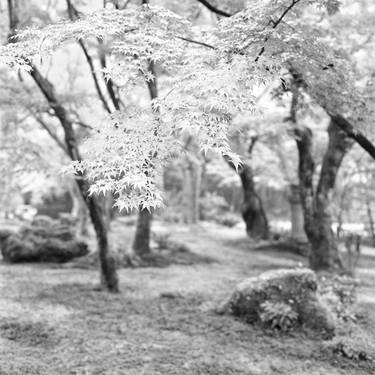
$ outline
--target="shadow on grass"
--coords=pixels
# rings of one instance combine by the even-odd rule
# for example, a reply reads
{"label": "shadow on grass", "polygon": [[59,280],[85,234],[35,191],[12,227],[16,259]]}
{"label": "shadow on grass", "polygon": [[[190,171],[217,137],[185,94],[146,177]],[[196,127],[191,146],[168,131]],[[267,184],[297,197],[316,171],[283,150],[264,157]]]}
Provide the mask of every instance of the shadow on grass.
{"label": "shadow on grass", "polygon": [[211,257],[195,253],[189,250],[181,251],[173,251],[165,250],[163,251],[154,251],[147,255],[143,257],[140,263],[139,267],[161,267],[159,268],[167,267],[171,265],[184,265],[207,264],[211,264],[217,261]]}
{"label": "shadow on grass", "polygon": [[7,320],[3,321],[0,321],[0,327],[1,337],[14,342],[21,344],[21,345],[34,347],[35,346],[47,348],[54,346],[58,343],[59,339],[56,334],[53,328],[46,325],[46,324],[39,322],[29,322],[13,320]]}
{"label": "shadow on grass", "polygon": [[304,244],[299,244],[289,239],[274,241],[269,240],[265,241],[256,242],[244,236],[240,238],[224,240],[223,245],[234,248],[239,250],[248,251],[257,251],[261,252],[272,251],[276,253],[281,254],[285,257],[294,258],[299,257],[303,259],[307,254],[308,249],[306,249]]}
{"label": "shadow on grass", "polygon": [[[372,373],[375,369],[374,364],[361,361],[350,361],[326,350],[322,342],[308,337],[302,333],[283,334],[266,332],[257,326],[247,324],[229,315],[217,315],[212,308],[207,308],[207,295],[197,293],[177,294],[161,294],[157,296],[140,296],[139,290],[125,289],[122,294],[116,295],[90,290],[88,286],[83,284],[62,284],[46,289],[38,295],[38,299],[47,300],[53,303],[64,304],[81,311],[76,317],[80,317],[80,321],[75,322],[74,334],[87,341],[100,337],[113,342],[127,342],[126,351],[115,355],[128,355],[130,349],[133,360],[142,361],[147,342],[147,355],[154,359],[149,369],[150,373],[158,373],[173,363],[180,370],[179,374],[251,374],[260,372],[253,372],[242,363],[234,361],[245,356],[266,361],[271,360],[279,371],[274,373],[287,373],[288,366],[294,366],[296,362],[314,361],[314,366],[326,368],[326,364],[354,374]],[[190,368],[183,368],[188,362]]]}
{"label": "shadow on grass", "polygon": [[[173,265],[182,265],[187,266],[199,264],[209,264],[217,262],[214,258],[196,253],[189,250],[180,251],[168,250],[152,250],[150,254],[145,255],[141,258],[137,257],[132,254],[123,254],[119,252],[115,253],[116,264],[118,268],[143,268],[147,267],[164,268]],[[63,265],[63,268],[98,269],[99,265],[98,253],[92,253],[87,256],[81,257],[74,260]]]}

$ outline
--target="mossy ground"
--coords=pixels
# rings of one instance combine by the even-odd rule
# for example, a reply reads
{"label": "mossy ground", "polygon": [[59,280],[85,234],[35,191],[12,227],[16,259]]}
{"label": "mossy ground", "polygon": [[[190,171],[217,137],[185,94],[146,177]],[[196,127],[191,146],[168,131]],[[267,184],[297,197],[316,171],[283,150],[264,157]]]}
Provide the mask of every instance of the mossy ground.
{"label": "mossy ground", "polygon": [[[173,237],[187,244],[198,254],[214,258],[215,262],[190,265],[172,265],[166,268],[128,268],[120,270],[121,294],[111,294],[95,290],[98,278],[97,270],[69,268],[46,264],[0,265],[0,375],[62,374],[112,375],[119,374],[131,375],[150,374],[170,375],[199,374],[226,375],[231,374],[256,375],[281,374],[296,375],[375,374],[374,362],[349,360],[327,349],[327,343],[296,333],[287,335],[265,332],[258,327],[248,325],[229,316],[218,316],[212,309],[227,297],[236,283],[246,277],[253,276],[271,268],[291,267],[303,262],[303,258],[276,251],[254,251],[242,231],[206,224],[192,228],[158,224],[173,233]],[[364,281],[359,290],[359,326],[375,343],[375,259],[367,255],[358,270],[358,276]],[[133,228],[116,224],[114,233],[124,244],[131,239]]]}

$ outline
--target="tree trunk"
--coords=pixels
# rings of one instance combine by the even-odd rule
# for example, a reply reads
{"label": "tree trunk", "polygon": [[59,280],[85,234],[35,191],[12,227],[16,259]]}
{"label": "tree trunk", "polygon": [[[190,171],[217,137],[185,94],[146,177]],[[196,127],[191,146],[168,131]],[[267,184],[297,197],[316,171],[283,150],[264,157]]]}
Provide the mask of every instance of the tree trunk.
{"label": "tree trunk", "polygon": [[118,283],[118,278],[116,270],[116,266],[114,258],[111,256],[109,246],[108,235],[101,204],[100,203],[97,196],[88,196],[88,190],[89,186],[86,180],[77,180],[79,186],[82,194],[85,200],[89,210],[90,217],[92,221],[96,234],[99,252],[99,257],[101,269],[101,282],[109,291],[116,292],[119,290]]}
{"label": "tree trunk", "polygon": [[146,209],[139,209],[136,231],[133,244],[133,248],[134,252],[137,256],[141,258],[145,255],[150,254],[150,243],[151,231],[152,213]]}
{"label": "tree trunk", "polygon": [[239,167],[239,176],[240,176],[243,189],[243,200],[242,215],[246,225],[247,234],[254,239],[269,239],[269,229],[268,222],[262,203],[261,199],[255,190],[255,186],[251,167],[248,164],[244,163]]}
{"label": "tree trunk", "polygon": [[329,139],[329,143],[325,154],[323,160],[318,186],[315,195],[313,189],[313,175],[315,167],[312,155],[312,135],[311,130],[307,128],[301,129],[296,129],[298,152],[299,150],[299,175],[301,187],[301,197],[304,210],[305,230],[312,248],[309,259],[310,265],[314,270],[328,270],[333,268],[342,267],[338,251],[336,240],[332,230],[331,209],[330,211],[331,198],[337,174],[342,162],[343,158],[353,142],[336,125],[332,119],[328,129]]}
{"label": "tree trunk", "polygon": [[88,234],[88,230],[87,226],[88,222],[88,214],[87,207],[85,203],[79,190],[78,186],[74,180],[71,184],[69,181],[69,186],[70,186],[69,190],[72,201],[72,208],[71,213],[72,217],[76,220],[77,224],[76,225],[76,234],[79,236],[85,236]]}
{"label": "tree trunk", "polygon": [[102,200],[103,207],[105,220],[106,227],[108,231],[110,231],[112,222],[115,218],[115,213],[114,204],[115,200],[112,192],[107,192],[104,196]]}
{"label": "tree trunk", "polygon": [[[76,176],[75,179],[81,194],[87,206],[95,231],[97,239],[101,269],[101,281],[107,289],[114,292],[118,292],[118,279],[114,260],[109,251],[108,235],[104,221],[102,209],[99,201],[97,197],[88,193],[89,185],[88,181],[82,176]],[[29,60],[28,62],[30,69],[30,75],[46,99],[54,114],[59,121],[64,131],[66,151],[72,161],[81,161],[74,128],[68,112],[56,94],[53,84],[45,77],[40,72]],[[9,28],[8,43],[15,42],[14,36],[19,23],[18,12],[18,2],[14,0],[8,0]]]}
{"label": "tree trunk", "polygon": [[201,185],[201,179],[202,169],[199,160],[195,160],[187,155],[186,158],[186,166],[184,171],[185,177],[184,189],[185,211],[185,222],[189,224],[197,224],[199,220],[199,200]]}
{"label": "tree trunk", "polygon": [[[136,255],[140,257],[144,256],[146,254],[150,253],[151,226],[153,216],[151,212],[146,209],[142,209],[141,206],[139,209],[136,232],[133,244],[133,249]],[[154,78],[145,81],[148,88],[151,101],[155,100],[158,96],[158,92],[154,62],[150,61],[148,66],[148,70]],[[159,111],[153,107],[155,103],[151,102],[151,106],[155,115]],[[157,134],[157,130],[155,130],[155,135]],[[148,1],[144,0],[146,4]],[[150,157],[156,156],[155,154]]]}
{"label": "tree trunk", "polygon": [[[76,182],[79,188],[81,194],[87,206],[95,231],[97,239],[101,269],[101,281],[107,289],[114,292],[118,292],[118,279],[114,260],[110,253],[109,248],[107,229],[103,217],[103,211],[101,205],[97,196],[88,194],[89,186],[88,181],[82,176],[76,176]],[[59,120],[64,130],[65,141],[68,153],[72,161],[77,161],[81,160],[73,125],[64,106],[59,101],[55,93],[53,85],[46,78],[42,76],[37,68],[30,63],[31,69],[30,74],[46,98],[49,104],[54,111],[55,115]]]}
{"label": "tree trunk", "polygon": [[291,238],[298,242],[308,242],[306,234],[304,230],[304,218],[299,185],[291,184],[290,189],[289,201],[291,209]]}
{"label": "tree trunk", "polygon": [[372,212],[370,200],[368,198],[368,193],[365,194],[367,194],[366,199],[367,216],[368,216],[370,232],[372,239],[372,245],[375,246],[375,232],[373,214]]}

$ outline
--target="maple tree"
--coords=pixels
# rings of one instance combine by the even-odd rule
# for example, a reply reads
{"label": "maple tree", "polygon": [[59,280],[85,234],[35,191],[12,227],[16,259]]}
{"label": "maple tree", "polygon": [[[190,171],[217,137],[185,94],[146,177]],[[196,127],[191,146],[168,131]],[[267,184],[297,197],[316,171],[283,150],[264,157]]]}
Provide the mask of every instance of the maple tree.
{"label": "maple tree", "polygon": [[[103,214],[98,211],[97,194],[111,192],[116,196],[116,205],[121,209],[141,208],[145,215],[153,208],[162,205],[163,197],[158,185],[163,169],[173,153],[183,152],[182,136],[187,133],[193,136],[203,152],[212,151],[224,156],[236,168],[242,169],[240,157],[231,150],[227,134],[237,113],[250,116],[257,110],[255,89],[279,80],[286,86],[289,79],[325,110],[337,126],[374,156],[374,147],[363,131],[370,116],[366,107],[366,99],[356,87],[350,63],[324,36],[321,26],[317,20],[326,14],[338,13],[338,0],[279,0],[275,1],[254,1],[243,7],[238,7],[232,16],[227,7],[219,8],[207,1],[198,1],[220,18],[206,27],[168,9],[168,1],[162,6],[130,4],[123,10],[118,5],[83,17],[68,1],[69,19],[40,28],[28,28],[15,35],[17,19],[11,19],[11,42],[0,48],[0,60],[11,67],[28,71],[53,109],[64,129],[67,151],[72,160],[72,172],[85,177],[78,179],[82,193],[96,215],[97,231],[103,233],[99,218]],[[77,148],[72,120],[48,81],[38,70],[38,59],[44,60],[62,46],[72,41],[78,41],[86,57],[99,98],[108,114],[107,119],[91,124],[93,130],[85,145],[84,159]],[[106,88],[111,104],[107,100],[100,84],[86,43],[93,39],[104,45],[109,58],[101,61],[101,69],[106,78]],[[143,106],[135,103],[121,103],[120,96],[114,91],[114,82],[125,91],[146,85],[150,89],[152,105]],[[152,85],[155,86],[157,71],[163,73],[158,96],[152,94]],[[103,259],[107,257],[105,249]]]}

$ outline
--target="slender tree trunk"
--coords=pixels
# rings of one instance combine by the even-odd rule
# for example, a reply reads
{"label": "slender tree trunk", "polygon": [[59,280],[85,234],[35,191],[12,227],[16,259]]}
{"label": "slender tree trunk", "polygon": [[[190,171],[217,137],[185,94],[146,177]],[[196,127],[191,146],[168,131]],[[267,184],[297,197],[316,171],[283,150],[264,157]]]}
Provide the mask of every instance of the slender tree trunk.
{"label": "slender tree trunk", "polygon": [[184,170],[185,180],[184,186],[185,214],[185,222],[189,224],[197,224],[199,220],[199,199],[201,188],[201,179],[202,169],[199,160],[195,160],[187,155],[186,158],[186,166]]}
{"label": "slender tree trunk", "polygon": [[115,200],[113,195],[112,192],[107,192],[102,199],[103,208],[105,220],[106,227],[108,231],[110,231],[112,222],[115,218],[115,214],[114,205]]}
{"label": "slender tree trunk", "polygon": [[369,201],[368,196],[367,194],[366,200],[367,216],[368,216],[370,231],[372,239],[372,245],[375,246],[375,232],[373,215],[371,207],[370,199]]}
{"label": "slender tree trunk", "polygon": [[140,209],[138,215],[137,225],[133,245],[133,249],[136,255],[141,258],[146,255],[150,253],[150,241],[151,231],[152,213],[146,209]]}
{"label": "slender tree trunk", "polygon": [[193,164],[191,172],[192,193],[191,206],[191,223],[193,224],[197,224],[199,220],[199,200],[201,188],[201,175],[202,171],[201,166],[198,162]]}
{"label": "slender tree trunk", "polygon": [[239,174],[243,189],[243,198],[242,215],[246,225],[247,234],[252,238],[257,239],[269,239],[269,229],[268,222],[262,203],[260,196],[256,193],[252,169],[247,163],[243,163],[239,169]]}
{"label": "slender tree trunk", "polygon": [[[88,181],[82,176],[76,176],[76,182],[82,196],[87,206],[95,231],[97,239],[102,276],[101,279],[107,289],[114,292],[118,292],[118,280],[114,258],[110,255],[107,228],[104,220],[102,207],[97,196],[88,194],[89,186]],[[64,130],[65,140],[67,151],[72,161],[77,161],[81,160],[74,130],[73,124],[69,119],[68,114],[65,108],[59,101],[55,93],[53,85],[46,78],[41,75],[39,71],[35,66],[31,66],[32,68],[30,74],[46,98],[51,107],[54,111],[55,115],[59,120]]]}
{"label": "slender tree trunk", "polygon": [[[133,244],[133,250],[136,255],[141,258],[150,252],[151,226],[153,214],[146,209],[139,208],[137,224],[135,236]],[[149,64],[148,69],[154,78],[146,81],[148,88],[151,100],[156,99],[158,95],[156,77],[154,63],[150,61]],[[149,2],[143,0],[145,4]]]}
{"label": "slender tree trunk", "polygon": [[290,187],[289,201],[291,209],[291,238],[298,242],[308,242],[306,234],[304,230],[304,218],[299,185],[291,184]]}
{"label": "slender tree trunk", "polygon": [[346,153],[349,149],[352,143],[345,134],[332,120],[329,126],[328,132],[329,136],[329,143],[323,159],[319,182],[315,194],[313,188],[313,175],[315,167],[312,156],[312,134],[310,128],[296,129],[298,152],[299,150],[299,175],[301,187],[301,197],[304,210],[305,230],[312,248],[309,259],[311,268],[318,270],[323,270],[342,267],[334,234],[332,230],[332,223],[330,206],[332,194],[339,168]]}
{"label": "slender tree trunk", "polygon": [[88,218],[88,214],[87,207],[84,201],[77,185],[75,181],[72,182],[69,189],[72,201],[72,206],[71,215],[75,218],[77,223],[76,226],[76,234],[79,236],[84,236],[88,234],[87,222]]}
{"label": "slender tree trunk", "polygon": [[[89,185],[88,181],[82,176],[76,176],[75,180],[79,188],[81,194],[87,206],[96,234],[99,252],[99,256],[101,268],[101,280],[107,289],[114,292],[118,292],[118,279],[114,260],[111,256],[109,250],[108,237],[106,227],[103,218],[103,214],[100,203],[97,197],[88,193]],[[57,96],[53,85],[47,78],[43,76],[35,66],[30,62],[28,62],[31,69],[30,75],[44,96],[60,123],[64,131],[66,151],[72,161],[80,161],[81,159],[74,130],[73,124],[66,109]],[[16,42],[14,38],[19,22],[18,13],[19,5],[17,0],[8,0],[9,30],[8,43]]]}

